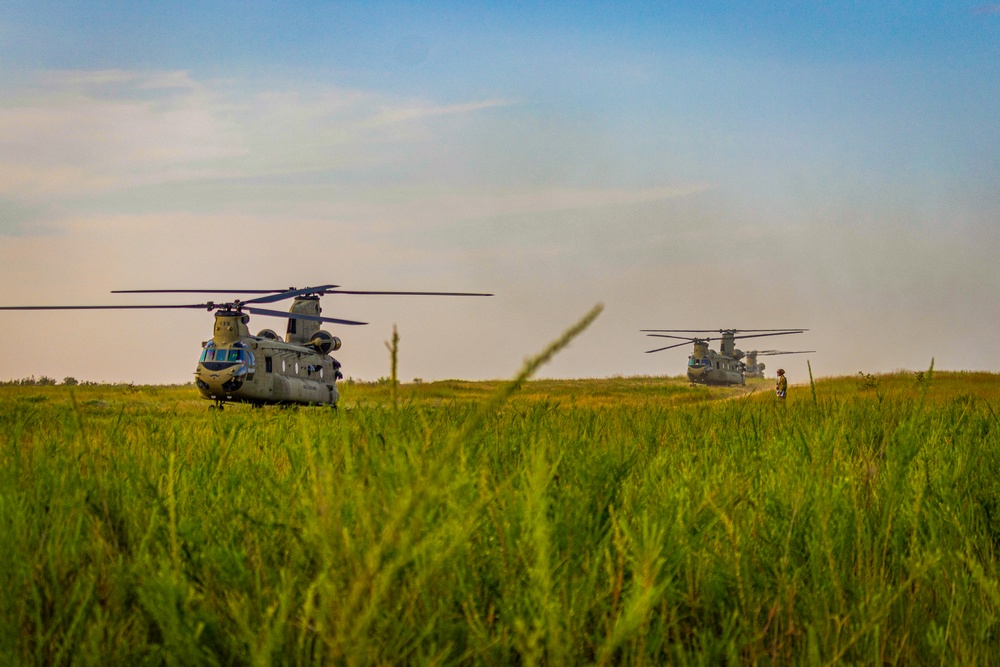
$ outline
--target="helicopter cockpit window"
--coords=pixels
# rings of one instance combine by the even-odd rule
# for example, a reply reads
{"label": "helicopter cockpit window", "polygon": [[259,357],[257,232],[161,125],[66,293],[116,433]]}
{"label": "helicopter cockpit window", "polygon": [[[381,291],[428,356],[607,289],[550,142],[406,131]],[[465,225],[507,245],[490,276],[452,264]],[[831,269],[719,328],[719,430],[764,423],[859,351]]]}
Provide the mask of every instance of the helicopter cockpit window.
{"label": "helicopter cockpit window", "polygon": [[224,362],[229,364],[236,363],[242,363],[251,367],[255,365],[255,358],[251,351],[243,349],[225,349],[205,348],[202,353],[200,359],[201,362]]}

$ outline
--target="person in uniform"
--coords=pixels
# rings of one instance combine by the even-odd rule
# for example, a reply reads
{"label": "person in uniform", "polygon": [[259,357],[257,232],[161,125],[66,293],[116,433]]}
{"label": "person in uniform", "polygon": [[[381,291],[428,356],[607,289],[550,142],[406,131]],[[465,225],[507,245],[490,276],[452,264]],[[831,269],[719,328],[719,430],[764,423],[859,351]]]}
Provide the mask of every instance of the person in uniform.
{"label": "person in uniform", "polygon": [[787,381],[784,370],[779,368],[777,371],[776,392],[776,396],[780,399],[785,399],[787,391]]}

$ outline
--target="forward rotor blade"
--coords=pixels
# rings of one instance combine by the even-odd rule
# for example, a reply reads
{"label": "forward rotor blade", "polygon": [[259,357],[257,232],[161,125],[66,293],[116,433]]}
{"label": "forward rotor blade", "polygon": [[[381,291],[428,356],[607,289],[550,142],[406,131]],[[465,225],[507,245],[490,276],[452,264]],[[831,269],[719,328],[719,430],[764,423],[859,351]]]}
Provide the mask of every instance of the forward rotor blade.
{"label": "forward rotor blade", "polygon": [[130,293],[139,294],[168,293],[199,293],[222,294],[269,294],[287,291],[286,289],[274,290],[259,290],[207,289],[148,289],[144,290],[112,290],[111,293],[116,294],[126,294]]}
{"label": "forward rotor blade", "polygon": [[113,290],[112,293],[135,293],[139,294],[158,293],[198,293],[221,294],[263,294],[268,296],[248,300],[243,303],[268,303],[306,294],[396,295],[449,296],[495,296],[490,293],[447,292],[423,291],[379,291],[357,290],[339,290],[337,285],[323,285],[301,289],[293,288],[274,290],[242,290],[224,289],[220,290],[202,289],[163,289],[141,290]]}
{"label": "forward rotor blade", "polygon": [[708,341],[713,339],[707,338],[696,338],[676,336],[667,334],[650,333],[646,335],[649,337],[656,337],[678,339],[687,341],[692,342],[699,340],[703,340]]}
{"label": "forward rotor blade", "polygon": [[794,334],[802,333],[807,330],[786,330],[775,333],[762,333],[758,334],[744,335],[734,336],[734,339],[738,339],[753,338],[771,336]]}
{"label": "forward rotor blade", "polygon": [[[179,289],[157,290],[111,290],[111,294],[275,294],[292,291],[298,288],[294,287],[282,287],[284,288],[273,290],[255,290],[207,289]],[[312,287],[307,289],[313,290],[324,289],[324,290],[340,286],[338,285],[323,285],[322,288],[318,287]]]}
{"label": "forward rotor blade", "polygon": [[363,322],[334,318],[281,311],[276,311],[254,307],[247,307],[243,309],[253,314],[285,318],[288,319],[297,319],[332,323],[346,325],[365,325],[369,323]]}
{"label": "forward rotor blade", "polygon": [[640,330],[640,332],[653,332],[676,333],[717,333],[722,331],[718,329],[708,330],[676,330],[658,329],[653,330]]}
{"label": "forward rotor blade", "polygon": [[747,332],[803,332],[809,329],[795,328],[789,329],[723,329],[701,330],[669,330],[665,329],[649,330],[639,330],[643,332],[688,333],[725,333],[730,332],[734,333]]}
{"label": "forward rotor blade", "polygon": [[494,294],[488,293],[446,292],[430,292],[408,291],[375,291],[327,289],[322,294],[340,294],[363,295],[410,295],[433,296],[486,296],[484,297],[494,296]]}
{"label": "forward rotor blade", "polygon": [[689,341],[676,344],[651,350],[647,350],[646,353],[652,353],[666,350],[682,346],[689,344]]}
{"label": "forward rotor blade", "polygon": [[813,353],[817,352],[815,350],[801,351],[779,351],[773,350],[771,351],[758,352],[758,356],[770,356],[781,355],[794,354]]}
{"label": "forward rotor blade", "polygon": [[1,306],[0,310],[13,311],[76,310],[119,310],[142,309],[200,309],[213,310],[214,304],[209,303],[199,304],[143,305],[83,305],[61,306]]}

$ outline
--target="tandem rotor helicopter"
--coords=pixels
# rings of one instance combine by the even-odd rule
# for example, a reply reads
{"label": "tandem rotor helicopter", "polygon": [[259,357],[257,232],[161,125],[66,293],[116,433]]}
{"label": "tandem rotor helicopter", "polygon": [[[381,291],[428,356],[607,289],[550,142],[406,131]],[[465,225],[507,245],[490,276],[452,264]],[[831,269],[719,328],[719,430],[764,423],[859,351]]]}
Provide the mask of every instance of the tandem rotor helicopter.
{"label": "tandem rotor helicopter", "polygon": [[[258,407],[268,404],[324,404],[335,406],[340,398],[335,382],[342,377],[340,362],[329,354],[341,348],[341,340],[320,328],[320,323],[364,326],[364,322],[321,316],[320,297],[329,294],[430,296],[493,296],[485,293],[340,290],[337,285],[322,285],[314,287],[267,290],[209,290],[195,289],[151,290],[116,290],[111,293],[151,294],[159,293],[263,294],[254,298],[218,303],[211,301],[195,304],[80,306],[1,306],[0,310],[113,310],[136,309],[202,309],[216,312],[213,338],[202,343],[203,349],[195,371],[195,383],[202,397],[215,402],[210,408],[222,409],[225,402],[244,402]],[[250,314],[288,319],[284,341],[272,329],[263,329],[253,336],[248,329]],[[293,298],[288,312],[266,309],[259,306]]]}
{"label": "tandem rotor helicopter", "polygon": [[[651,337],[679,339],[684,342],[645,351],[650,354],[694,343],[693,353],[688,357],[687,374],[688,380],[693,383],[721,385],[744,385],[746,365],[742,360],[745,356],[743,352],[735,347],[735,340],[739,339],[804,333],[807,329],[720,329],[718,330],[640,330]],[[696,334],[705,333],[719,333],[718,337],[685,336],[671,335],[678,333]],[[718,352],[709,348],[709,341],[721,341]]]}
{"label": "tandem rotor helicopter", "polygon": [[814,353],[816,350],[796,351],[764,350],[763,351],[753,350],[745,353],[745,366],[744,375],[748,378],[764,378],[765,363],[756,361],[758,356],[768,356],[792,354]]}

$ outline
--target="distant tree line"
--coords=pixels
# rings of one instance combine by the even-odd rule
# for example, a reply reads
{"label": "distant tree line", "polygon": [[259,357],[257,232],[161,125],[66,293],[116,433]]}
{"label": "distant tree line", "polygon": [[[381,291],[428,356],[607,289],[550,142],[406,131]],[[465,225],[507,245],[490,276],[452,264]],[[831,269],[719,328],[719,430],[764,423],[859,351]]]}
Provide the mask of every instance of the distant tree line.
{"label": "distant tree line", "polygon": [[[43,375],[38,378],[31,376],[27,378],[0,381],[0,386],[53,386],[60,384],[56,379]],[[74,386],[78,385],[89,386],[95,386],[103,383],[86,381],[80,382],[75,378],[70,376],[63,379],[61,384],[65,386]]]}

